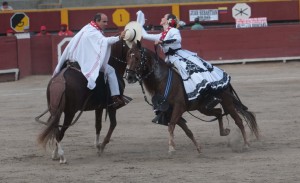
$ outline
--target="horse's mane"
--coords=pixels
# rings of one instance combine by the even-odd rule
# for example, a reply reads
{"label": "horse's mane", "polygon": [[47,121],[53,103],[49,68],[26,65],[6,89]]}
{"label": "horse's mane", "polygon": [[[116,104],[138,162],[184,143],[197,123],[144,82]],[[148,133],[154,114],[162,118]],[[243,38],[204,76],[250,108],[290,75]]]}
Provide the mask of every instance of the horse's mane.
{"label": "horse's mane", "polygon": [[109,60],[109,64],[114,68],[119,75],[123,76],[125,72],[126,66],[126,58],[127,52],[129,49],[129,48],[126,44],[124,40],[119,40],[119,41],[112,45],[111,50],[111,55]]}
{"label": "horse's mane", "polygon": [[158,53],[157,54],[153,51],[147,48],[143,48],[145,49],[145,54],[146,52],[147,56],[151,56],[153,59],[157,59],[158,57],[158,61],[163,64],[167,65],[164,60],[164,59],[160,57]]}
{"label": "horse's mane", "polygon": [[[155,66],[154,65],[156,62],[157,61],[159,65],[159,67],[163,68],[163,67],[167,68],[169,67],[167,63],[160,57],[158,53],[156,53],[153,51],[147,48],[144,48],[143,46],[144,52],[144,53],[147,59],[151,59],[151,62],[148,63],[150,63],[152,68],[148,68],[151,69]],[[151,81],[149,83],[148,81],[146,85],[145,83],[145,87],[150,94],[151,95],[153,96],[155,93],[155,83]]]}

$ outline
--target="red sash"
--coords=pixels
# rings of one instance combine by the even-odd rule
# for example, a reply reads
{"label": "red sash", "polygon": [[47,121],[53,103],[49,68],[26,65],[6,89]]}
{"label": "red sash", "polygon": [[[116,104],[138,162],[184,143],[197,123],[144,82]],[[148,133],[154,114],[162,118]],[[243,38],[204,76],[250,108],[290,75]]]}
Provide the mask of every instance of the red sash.
{"label": "red sash", "polygon": [[162,32],[162,37],[161,35],[160,39],[162,42],[166,36],[168,32],[172,27],[170,25],[166,30]]}
{"label": "red sash", "polygon": [[102,27],[100,27],[93,21],[92,21],[89,23],[103,34],[103,30],[100,28]]}

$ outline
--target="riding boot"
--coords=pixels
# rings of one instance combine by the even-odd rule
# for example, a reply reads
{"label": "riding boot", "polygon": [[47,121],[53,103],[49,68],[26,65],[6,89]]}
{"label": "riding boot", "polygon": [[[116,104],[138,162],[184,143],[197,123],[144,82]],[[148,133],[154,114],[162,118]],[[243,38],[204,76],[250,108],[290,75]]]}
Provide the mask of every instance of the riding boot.
{"label": "riding boot", "polygon": [[153,123],[158,123],[159,119],[160,118],[162,114],[160,113],[158,113],[152,120]]}
{"label": "riding boot", "polygon": [[154,110],[156,116],[152,119],[152,122],[155,123],[159,124],[159,121],[161,121],[161,118],[163,114],[164,113],[158,110]]}
{"label": "riding boot", "polygon": [[116,109],[120,108],[126,105],[126,104],[122,97],[120,96],[112,96],[112,102],[113,100],[112,107],[114,107]]}
{"label": "riding boot", "polygon": [[205,108],[209,110],[212,109],[218,104],[222,101],[221,99],[215,96],[210,96],[207,101],[206,104]]}
{"label": "riding boot", "polygon": [[154,123],[162,125],[168,126],[168,124],[169,120],[166,112],[158,111],[154,112],[156,113],[156,115],[154,119],[151,121]]}

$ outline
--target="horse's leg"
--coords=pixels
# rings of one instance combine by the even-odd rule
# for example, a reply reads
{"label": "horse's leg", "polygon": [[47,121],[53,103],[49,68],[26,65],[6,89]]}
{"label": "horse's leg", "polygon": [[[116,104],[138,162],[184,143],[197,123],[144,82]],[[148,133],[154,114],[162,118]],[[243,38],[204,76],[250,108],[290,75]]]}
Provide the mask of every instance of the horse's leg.
{"label": "horse's leg", "polygon": [[234,105],[232,98],[231,98],[224,94],[223,96],[222,94],[222,100],[221,104],[225,111],[230,114],[230,115],[233,119],[234,120],[236,125],[238,126],[241,131],[244,140],[244,144],[247,149],[249,147],[249,143],[247,139],[246,132],[244,127],[243,122],[241,118],[235,108]]}
{"label": "horse's leg", "polygon": [[215,108],[208,110],[207,110],[204,106],[200,108],[199,111],[200,112],[205,115],[210,116],[215,116],[218,120],[219,126],[220,136],[225,136],[229,135],[230,131],[230,129],[226,128],[225,130],[223,125],[222,110],[219,108]]}
{"label": "horse's leg", "polygon": [[62,164],[66,164],[67,163],[67,159],[65,158],[63,148],[62,150],[61,142],[67,129],[68,129],[75,114],[76,113],[67,113],[65,112],[64,122],[62,127],[61,128],[58,132],[56,136],[56,143],[57,153],[60,159],[60,163]]}
{"label": "horse's leg", "polygon": [[179,122],[180,118],[182,115],[184,111],[183,110],[179,105],[175,105],[174,104],[173,109],[170,121],[168,125],[169,137],[169,153],[171,154],[177,150],[175,150],[174,135],[175,125]]}
{"label": "horse's leg", "polygon": [[110,126],[106,136],[105,137],[100,147],[100,152],[101,154],[104,150],[105,146],[109,143],[113,132],[117,124],[116,117],[116,109],[112,108],[111,108],[108,109],[108,113],[110,120]]}
{"label": "horse's leg", "polygon": [[247,139],[246,131],[245,130],[242,119],[241,118],[238,114],[236,110],[233,107],[233,109],[229,111],[229,113],[234,120],[236,125],[240,128],[244,141],[245,146],[247,149],[250,145]]}
{"label": "horse's leg", "polygon": [[102,108],[95,110],[95,124],[96,134],[95,143],[94,143],[96,148],[98,149],[97,152],[99,155],[100,151],[100,144],[101,146],[100,142],[99,137],[100,139],[100,134],[102,127],[102,122],[103,108]]}
{"label": "horse's leg", "polygon": [[178,123],[176,124],[179,126],[183,129],[186,134],[192,141],[196,147],[198,152],[201,153],[201,149],[200,145],[198,145],[197,141],[196,141],[192,132],[188,127],[184,121],[180,119]]}
{"label": "horse's leg", "polygon": [[55,148],[52,153],[52,160],[59,160],[60,158],[58,154],[58,150],[57,143],[56,141]]}

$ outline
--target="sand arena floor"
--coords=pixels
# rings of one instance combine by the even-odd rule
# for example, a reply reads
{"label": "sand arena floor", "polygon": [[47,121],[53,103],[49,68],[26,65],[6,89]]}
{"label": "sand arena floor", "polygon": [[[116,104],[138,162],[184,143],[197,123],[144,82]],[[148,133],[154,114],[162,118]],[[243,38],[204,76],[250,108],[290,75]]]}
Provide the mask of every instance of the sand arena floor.
{"label": "sand arena floor", "polygon": [[[44,150],[37,145],[36,138],[44,125],[35,122],[34,118],[45,110],[46,104],[45,92],[47,84],[51,76],[30,76],[15,82],[0,83],[0,156],[0,182],[5,183],[26,182],[30,183],[51,182],[109,182],[118,183],[161,182],[165,183],[170,182],[235,183],[285,183],[300,182],[300,62],[277,63],[267,63],[224,65],[218,66],[232,75],[232,84],[243,102],[251,111],[255,112],[262,137],[260,141],[255,140],[249,133],[251,148],[243,152],[237,152],[241,143],[240,135],[230,117],[224,120],[225,126],[231,129],[231,134],[227,137],[220,137],[217,122],[207,123],[199,121],[186,113],[184,115],[197,140],[201,143],[203,150],[202,155],[198,154],[193,144],[178,126],[175,131],[176,154],[168,156],[168,132],[166,126],[156,125],[151,122],[154,115],[150,106],[145,102],[139,84],[127,85],[125,94],[133,98],[131,103],[117,112],[118,123],[111,140],[102,156],[98,157],[94,144],[95,133],[94,124],[94,112],[85,112],[76,125],[68,129],[62,143],[68,163],[63,165],[51,160],[51,149]],[[109,122],[104,122],[101,137],[101,141],[107,131]],[[233,144],[234,149],[228,147],[228,140]],[[207,119],[211,119],[195,112],[198,116]]]}

